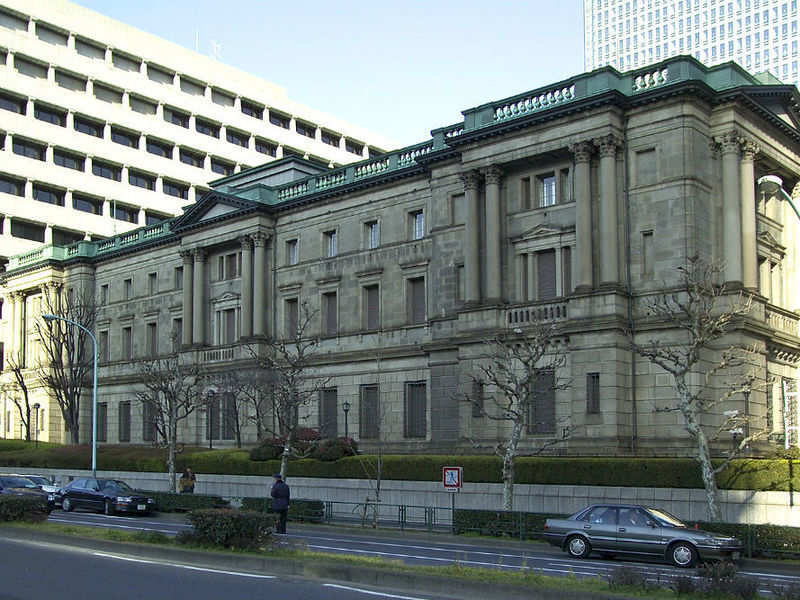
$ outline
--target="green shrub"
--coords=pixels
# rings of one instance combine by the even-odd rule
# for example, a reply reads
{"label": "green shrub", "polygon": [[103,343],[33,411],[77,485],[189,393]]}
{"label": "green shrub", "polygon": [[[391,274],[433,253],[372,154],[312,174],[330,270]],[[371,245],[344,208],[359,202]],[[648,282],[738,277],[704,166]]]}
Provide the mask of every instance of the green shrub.
{"label": "green shrub", "polygon": [[356,442],[351,438],[340,437],[340,438],[322,440],[318,442],[311,452],[310,457],[319,461],[330,462],[338,460],[347,456],[356,456],[358,451]]}
{"label": "green shrub", "polygon": [[17,521],[38,522],[46,520],[49,513],[46,500],[38,496],[5,494],[0,496],[0,521]]}
{"label": "green shrub", "polygon": [[193,540],[202,544],[236,549],[253,550],[263,547],[270,538],[275,522],[275,516],[261,512],[245,510],[217,509],[202,509],[190,512],[188,517],[194,528]]}
{"label": "green shrub", "polygon": [[273,438],[264,440],[257,446],[250,450],[249,455],[250,460],[255,461],[264,461],[275,460],[279,458],[283,451],[284,445],[283,441],[278,438]]}
{"label": "green shrub", "polygon": [[[323,522],[325,513],[325,506],[323,501],[317,500],[291,500],[289,510],[287,516],[288,520],[298,522],[310,522],[319,523]],[[268,497],[260,498],[247,497],[242,499],[242,509],[269,513],[272,509],[272,499]]]}
{"label": "green shrub", "polygon": [[649,589],[646,575],[632,567],[626,566],[618,566],[609,573],[608,577],[609,589],[617,591],[628,589],[635,589],[641,591],[645,591]]}
{"label": "green shrub", "polygon": [[540,539],[547,518],[559,518],[566,515],[558,515],[518,512],[456,509],[453,519],[453,529],[456,534],[472,533],[500,537],[504,536],[521,539]]}
{"label": "green shrub", "polygon": [[224,508],[229,506],[229,502],[218,496],[195,494],[181,494],[169,492],[151,491],[143,491],[141,492],[154,499],[156,504],[156,509],[161,512],[177,512],[201,509]]}

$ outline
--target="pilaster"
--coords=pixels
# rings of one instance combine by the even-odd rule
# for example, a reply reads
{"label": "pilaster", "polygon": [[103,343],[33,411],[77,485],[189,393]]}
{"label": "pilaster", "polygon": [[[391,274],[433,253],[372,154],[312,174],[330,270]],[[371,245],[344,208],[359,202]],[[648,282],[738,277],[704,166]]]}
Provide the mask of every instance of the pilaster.
{"label": "pilaster", "polygon": [[248,338],[252,336],[253,331],[253,240],[248,236],[243,236],[240,240],[242,256],[241,296],[242,300],[241,331],[241,337]]}
{"label": "pilaster", "polygon": [[479,304],[481,299],[480,286],[480,248],[479,244],[480,236],[479,185],[479,174],[474,171],[468,171],[462,174],[462,180],[464,185],[466,210],[464,235],[465,283],[465,301],[470,304]]}
{"label": "pilaster", "polygon": [[182,280],[183,294],[182,317],[182,338],[179,342],[184,346],[190,346],[193,340],[193,256],[191,251],[187,250],[180,251],[183,265]]}
{"label": "pilaster", "polygon": [[485,171],[486,191],[486,273],[487,287],[486,294],[488,302],[500,302],[502,298],[502,283],[501,279],[502,269],[501,263],[502,249],[501,220],[501,203],[500,194],[502,171],[498,166],[491,166]]}
{"label": "pilaster", "polygon": [[204,248],[198,248],[193,250],[194,269],[193,270],[193,289],[192,342],[196,345],[203,345],[206,339],[205,330],[206,317],[205,312],[205,280],[206,276],[205,271],[207,253]]}
{"label": "pilaster", "polygon": [[621,145],[621,140],[615,136],[609,135],[595,140],[595,144],[598,148],[600,168],[600,285],[616,285],[619,281],[619,250],[617,208],[616,161],[617,148]]}
{"label": "pilaster", "polygon": [[576,207],[576,273],[575,290],[585,292],[592,288],[593,265],[591,208],[590,165],[593,147],[587,140],[570,145],[569,150],[574,155],[575,165],[575,176],[574,180]]}

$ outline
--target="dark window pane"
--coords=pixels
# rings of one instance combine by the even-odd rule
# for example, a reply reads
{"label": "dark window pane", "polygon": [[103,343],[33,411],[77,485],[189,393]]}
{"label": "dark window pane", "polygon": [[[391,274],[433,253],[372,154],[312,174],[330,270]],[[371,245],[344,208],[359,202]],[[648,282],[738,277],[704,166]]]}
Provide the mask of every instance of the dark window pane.
{"label": "dark window pane", "polygon": [[63,127],[66,127],[66,118],[67,114],[66,111],[50,107],[44,106],[37,102],[34,108],[34,115],[36,119]]}
{"label": "dark window pane", "polygon": [[340,143],[341,136],[323,130],[321,136],[321,141],[326,144],[336,147],[338,147]]}
{"label": "dark window pane", "polygon": [[315,136],[316,126],[298,121],[296,121],[295,128],[296,132],[299,134],[313,139]]}
{"label": "dark window pane", "polygon": [[130,442],[131,411],[131,402],[121,402],[119,405],[119,442]]}
{"label": "dark window pane", "polygon": [[173,109],[168,108],[164,108],[163,112],[165,121],[189,129],[189,115]]}
{"label": "dark window pane", "polygon": [[138,209],[133,208],[120,205],[115,206],[112,204],[111,210],[113,218],[130,223],[138,223]]}
{"label": "dark window pane", "polygon": [[45,226],[26,222],[16,219],[12,219],[11,226],[11,236],[38,242],[44,242],[45,234]]}
{"label": "dark window pane", "polygon": [[188,199],[188,195],[189,187],[186,185],[166,180],[164,180],[163,185],[163,191],[165,194],[184,199]]}
{"label": "dark window pane", "polygon": [[139,135],[134,133],[125,131],[115,127],[111,127],[111,139],[116,143],[133,148],[139,148]]}
{"label": "dark window pane", "polygon": [[328,439],[334,438],[338,437],[337,416],[338,411],[337,402],[337,388],[325,389],[320,391],[319,402],[319,430],[322,437]]}
{"label": "dark window pane", "polygon": [[529,404],[531,411],[529,417],[528,432],[536,434],[550,434],[555,432],[555,373],[551,370],[537,370],[534,376],[534,382],[532,388],[533,397]]}
{"label": "dark window pane", "polygon": [[379,297],[379,285],[373,285],[365,287],[366,323],[366,329],[371,330],[377,330],[380,326]]}
{"label": "dark window pane", "polygon": [[233,144],[243,147],[247,148],[249,145],[249,135],[244,133],[239,132],[226,128],[226,137],[227,141]]}
{"label": "dark window pane", "polygon": [[42,161],[46,160],[45,159],[46,146],[25,140],[19,139],[15,136],[12,143],[12,149],[13,153]]}
{"label": "dark window pane", "polygon": [[587,413],[592,414],[596,414],[600,412],[600,385],[599,387],[600,378],[599,373],[587,373],[586,376]]}
{"label": "dark window pane", "polygon": [[538,287],[537,300],[548,300],[556,297],[556,260],[555,249],[537,252],[537,277]]}
{"label": "dark window pane", "polygon": [[426,384],[423,382],[406,383],[405,405],[405,418],[404,429],[405,437],[410,438],[426,438]]}
{"label": "dark window pane", "polygon": [[241,102],[241,109],[242,113],[255,118],[262,119],[263,117],[263,108],[257,105],[247,101],[243,100]]}
{"label": "dark window pane", "polygon": [[289,129],[290,123],[290,118],[270,110],[269,115],[269,120],[271,124],[281,127],[285,129]]}
{"label": "dark window pane", "polygon": [[60,206],[64,206],[65,192],[60,190],[46,187],[38,184],[33,184],[33,195],[35,200],[46,203]]}
{"label": "dark window pane", "polygon": [[193,152],[186,149],[181,148],[179,154],[181,162],[186,164],[200,168],[203,168],[204,164],[204,156],[198,153]]}
{"label": "dark window pane", "polygon": [[216,173],[227,176],[232,175],[234,171],[234,165],[212,158],[211,161],[211,170]]}
{"label": "dark window pane", "polygon": [[92,160],[92,172],[94,175],[117,181],[121,181],[121,167],[95,160]]}
{"label": "dark window pane", "polygon": [[166,221],[169,217],[169,216],[148,211],[145,211],[145,225],[148,226],[155,225],[162,222]]}
{"label": "dark window pane", "polygon": [[3,93],[0,93],[0,109],[25,115],[27,100],[25,99]]}
{"label": "dark window pane", "polygon": [[73,208],[77,210],[93,214],[102,214],[102,201],[97,199],[73,193]]}
{"label": "dark window pane", "polygon": [[147,152],[160,156],[172,159],[173,148],[172,145],[149,138],[147,138],[146,145]]}
{"label": "dark window pane", "polygon": [[14,178],[4,175],[0,175],[0,192],[15,195],[20,197],[24,196],[25,181]]}
{"label": "dark window pane", "polygon": [[363,145],[353,141],[346,139],[345,146],[346,151],[354,154],[361,155],[363,154]]}
{"label": "dark window pane", "polygon": [[220,132],[220,126],[214,123],[200,119],[196,119],[196,130],[200,133],[217,138],[219,138]]}
{"label": "dark window pane", "polygon": [[272,143],[256,138],[255,141],[255,151],[275,157],[277,154],[277,144]]}
{"label": "dark window pane", "polygon": [[156,177],[147,174],[129,170],[129,183],[132,185],[153,191],[155,189]]}
{"label": "dark window pane", "polygon": [[408,280],[409,321],[409,323],[416,324],[424,323],[426,318],[425,295],[425,282],[423,277]]}
{"label": "dark window pane", "polygon": [[57,165],[75,170],[84,171],[85,165],[85,160],[83,156],[75,155],[59,149],[54,149],[54,163]]}
{"label": "dark window pane", "polygon": [[76,131],[99,138],[103,138],[104,128],[104,124],[80,117],[76,116],[74,118],[74,127]]}
{"label": "dark window pane", "polygon": [[361,388],[359,430],[359,437],[362,439],[377,439],[379,436],[379,389],[377,385],[363,385]]}

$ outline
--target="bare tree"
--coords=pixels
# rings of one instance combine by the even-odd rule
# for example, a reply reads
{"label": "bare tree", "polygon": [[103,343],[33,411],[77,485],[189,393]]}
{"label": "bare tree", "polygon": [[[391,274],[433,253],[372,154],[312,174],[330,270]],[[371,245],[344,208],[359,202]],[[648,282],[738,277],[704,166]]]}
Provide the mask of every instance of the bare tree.
{"label": "bare tree", "polygon": [[6,370],[12,372],[15,381],[6,383],[3,387],[3,391],[10,395],[19,415],[21,424],[25,428],[25,441],[31,441],[32,435],[32,428],[34,421],[31,417],[33,406],[30,401],[30,396],[29,381],[21,360],[18,358],[8,357]]}
{"label": "bare tree", "polygon": [[329,378],[315,376],[312,370],[319,349],[320,341],[318,337],[310,335],[312,323],[318,311],[310,309],[307,302],[303,300],[300,304],[296,322],[291,335],[284,339],[271,339],[266,344],[266,349],[263,353],[252,347],[248,350],[266,375],[264,381],[268,381],[270,385],[278,432],[283,442],[283,449],[281,455],[281,474],[286,477],[289,458],[297,454],[294,447],[298,430],[300,427],[301,409],[311,404],[321,390],[325,388]]}
{"label": "bare tree", "polygon": [[257,396],[254,379],[249,372],[241,370],[225,371],[208,376],[205,380],[205,387],[215,393],[206,395],[206,403],[222,401],[222,425],[228,424],[233,430],[237,448],[242,448],[242,432],[248,420],[248,406],[256,403]]}
{"label": "bare tree", "polygon": [[[655,409],[659,411],[678,411],[682,415],[685,428],[695,445],[694,453],[700,467],[705,489],[709,516],[712,521],[720,520],[716,476],[745,448],[765,432],[742,429],[747,432],[723,461],[715,467],[712,463],[710,445],[724,433],[747,425],[750,417],[736,410],[724,411],[722,415],[715,415],[722,404],[740,394],[749,394],[754,388],[763,386],[754,373],[755,352],[741,345],[724,345],[723,340],[751,310],[751,299],[741,294],[732,294],[717,282],[721,279],[722,267],[702,260],[692,256],[685,266],[679,267],[679,283],[675,291],[657,296],[646,304],[646,315],[654,321],[654,327],[665,324],[678,331],[678,338],[649,339],[643,343],[636,342],[637,336],[629,332],[630,342],[636,353],[670,374],[677,397],[674,404]],[[707,425],[709,415],[720,422]]]}
{"label": "bare tree", "polygon": [[178,451],[178,427],[180,422],[188,418],[203,402],[203,383],[199,368],[193,364],[183,364],[178,351],[167,355],[138,362],[137,369],[143,388],[135,393],[141,402],[145,416],[145,427],[150,426],[154,427],[158,443],[166,447],[168,451],[167,464],[171,491],[176,492],[176,458]]}
{"label": "bare tree", "polygon": [[[386,432],[385,421],[386,413],[380,400],[380,386],[374,385],[374,395],[362,387],[360,402],[360,416],[359,423],[361,440],[368,440],[375,443],[375,453],[371,455],[363,454],[357,455],[359,462],[372,490],[373,496],[365,499],[362,515],[362,526],[367,522],[370,504],[374,505],[371,514],[371,524],[373,528],[377,527],[381,494]],[[377,360],[377,373],[380,373],[380,356]]]}
{"label": "bare tree", "polygon": [[504,423],[504,438],[497,441],[494,451],[502,460],[503,510],[512,510],[515,475],[515,459],[519,453],[519,443],[524,432],[554,436],[545,439],[541,445],[527,454],[537,454],[569,438],[569,427],[564,427],[560,435],[557,431],[555,409],[550,402],[556,392],[570,387],[570,379],[559,377],[558,372],[566,363],[566,357],[557,340],[561,330],[556,323],[535,321],[524,333],[518,329],[512,334],[499,336],[486,342],[486,351],[482,361],[477,364],[477,374],[470,375],[475,391],[463,395],[463,399],[471,405],[477,413],[491,420]]}
{"label": "bare tree", "polygon": [[91,389],[94,361],[94,345],[87,330],[93,331],[99,309],[92,295],[72,288],[65,291],[59,286],[53,285],[47,287],[42,295],[42,314],[53,315],[57,319],[37,319],[34,326],[40,345],[41,355],[37,366],[38,376],[43,385],[49,389],[59,406],[73,444],[80,444],[80,403],[85,388]]}

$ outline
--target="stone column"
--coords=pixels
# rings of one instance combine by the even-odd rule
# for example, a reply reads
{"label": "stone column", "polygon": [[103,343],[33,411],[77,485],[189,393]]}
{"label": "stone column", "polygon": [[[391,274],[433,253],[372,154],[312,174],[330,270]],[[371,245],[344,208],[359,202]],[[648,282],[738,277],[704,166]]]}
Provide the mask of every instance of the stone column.
{"label": "stone column", "polygon": [[261,336],[265,334],[266,290],[267,279],[266,264],[266,246],[267,236],[258,232],[253,237],[253,242],[255,247],[254,256],[253,315],[253,335],[257,336]]}
{"label": "stone column", "polygon": [[617,209],[616,156],[617,148],[620,144],[620,140],[613,135],[609,135],[594,141],[599,150],[600,160],[600,263],[600,285],[613,285],[619,283],[618,232]]}
{"label": "stone column", "polygon": [[5,359],[7,365],[9,360],[14,356],[15,346],[15,334],[16,312],[16,307],[17,303],[16,298],[17,292],[11,292],[7,294],[6,299],[9,306],[9,317],[7,333]]}
{"label": "stone column", "polygon": [[502,172],[498,166],[490,166],[485,173],[486,183],[486,256],[487,300],[491,302],[498,302],[502,301],[501,260],[502,239],[501,234],[501,213],[500,184]]}
{"label": "stone column", "polygon": [[479,304],[481,299],[480,262],[480,222],[479,199],[479,176],[477,172],[470,171],[462,174],[465,193],[465,206],[466,210],[464,234],[465,286],[465,302],[472,304]]}
{"label": "stone column", "polygon": [[246,338],[251,337],[253,333],[253,240],[248,236],[244,236],[240,239],[242,256],[241,295],[241,337]]}
{"label": "stone column", "polygon": [[192,344],[193,338],[193,261],[192,252],[188,250],[184,250],[180,252],[183,264],[182,281],[183,294],[182,317],[182,338],[180,341],[181,345],[188,346]]}
{"label": "stone column", "polygon": [[742,282],[745,288],[756,290],[758,285],[757,270],[757,245],[755,191],[754,158],[760,149],[756,143],[745,140],[742,144],[742,151],[740,168],[741,174],[742,251],[742,271],[743,277]]}
{"label": "stone column", "polygon": [[743,282],[742,261],[742,222],[741,215],[742,205],[740,195],[740,137],[736,131],[731,131],[716,139],[721,148],[722,156],[723,235],[723,257],[725,272],[725,281],[739,283]]}
{"label": "stone column", "polygon": [[574,156],[575,164],[574,186],[575,190],[576,218],[576,249],[575,290],[585,292],[592,288],[593,269],[592,258],[592,224],[591,205],[590,166],[592,147],[589,142],[579,142],[568,147]]}
{"label": "stone column", "polygon": [[205,329],[206,320],[205,309],[205,275],[206,250],[202,248],[198,248],[193,251],[194,266],[193,273],[193,289],[192,342],[196,345],[204,345],[206,340]]}

